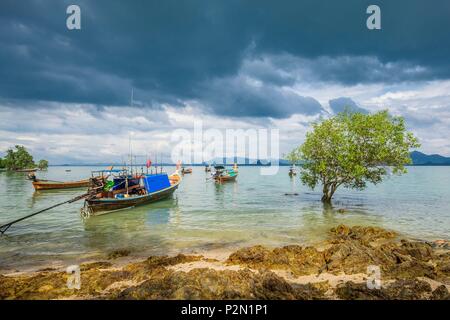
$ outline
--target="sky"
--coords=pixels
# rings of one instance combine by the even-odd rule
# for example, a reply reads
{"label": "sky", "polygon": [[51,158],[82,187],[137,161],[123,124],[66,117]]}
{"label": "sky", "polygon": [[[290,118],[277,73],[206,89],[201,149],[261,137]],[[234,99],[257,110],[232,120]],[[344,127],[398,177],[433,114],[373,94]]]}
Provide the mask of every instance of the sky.
{"label": "sky", "polygon": [[[375,112],[387,108],[393,115],[404,116],[409,129],[420,139],[422,152],[450,155],[450,1],[444,0],[426,1],[422,0],[374,1],[357,0],[335,1],[314,0],[270,1],[229,0],[225,1],[175,0],[156,1],[82,0],[1,0],[0,8],[0,156],[16,143],[26,146],[36,158],[49,159],[51,164],[117,162],[128,154],[130,137],[134,154],[168,156],[173,145],[171,135],[175,129],[192,130],[194,121],[202,120],[204,128],[226,129],[279,128],[281,155],[302,143],[313,122],[334,115],[346,106],[362,112]],[[81,7],[81,30],[68,30],[66,9],[71,3]],[[373,3],[381,8],[381,30],[368,30],[366,9]]]}

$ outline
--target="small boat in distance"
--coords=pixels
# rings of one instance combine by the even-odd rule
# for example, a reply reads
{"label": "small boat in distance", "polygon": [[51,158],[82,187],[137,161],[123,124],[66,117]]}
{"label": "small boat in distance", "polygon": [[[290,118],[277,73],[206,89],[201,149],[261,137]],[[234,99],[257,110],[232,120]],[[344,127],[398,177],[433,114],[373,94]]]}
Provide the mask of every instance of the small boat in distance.
{"label": "small boat in distance", "polygon": [[35,172],[39,169],[37,168],[29,168],[27,169],[18,169],[14,171],[17,172],[24,172],[26,173]]}
{"label": "small boat in distance", "polygon": [[216,182],[220,183],[232,181],[235,181],[237,177],[238,173],[233,170],[234,169],[228,170],[226,170],[224,166],[215,166],[215,171],[212,176],[212,177],[215,181]]}
{"label": "small boat in distance", "polygon": [[181,172],[183,175],[186,174],[192,174],[192,168],[186,168],[182,167]]}
{"label": "small boat in distance", "polygon": [[292,165],[289,169],[289,176],[292,177],[297,175],[297,174],[296,170],[295,165]]}

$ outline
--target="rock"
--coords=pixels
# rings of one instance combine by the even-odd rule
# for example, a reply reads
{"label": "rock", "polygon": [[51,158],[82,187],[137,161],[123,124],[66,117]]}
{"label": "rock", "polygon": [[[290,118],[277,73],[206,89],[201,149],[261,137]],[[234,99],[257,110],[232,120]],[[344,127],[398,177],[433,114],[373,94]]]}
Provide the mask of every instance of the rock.
{"label": "rock", "polygon": [[[257,246],[237,250],[228,257],[225,265],[239,265],[245,267],[238,270],[219,270],[204,268],[193,269],[188,272],[176,271],[169,266],[201,260],[220,263],[216,260],[205,259],[201,256],[192,256],[180,254],[176,256],[152,256],[145,260],[114,268],[111,262],[101,261],[81,265],[81,290],[67,288],[68,273],[49,269],[32,274],[9,276],[0,275],[0,299],[59,299],[63,298],[104,299],[315,299],[330,298],[332,294],[342,299],[449,299],[448,288],[443,285],[432,291],[429,283],[421,278],[432,279],[442,284],[450,285],[450,251],[435,246],[431,243],[407,240],[398,240],[394,232],[372,227],[349,227],[341,225],[330,230],[331,236],[321,251],[314,247],[291,245],[273,249]],[[299,284],[289,281],[273,272],[281,269],[294,276],[317,274],[324,271],[335,274],[347,274],[366,273],[369,265],[379,266],[381,270],[381,279],[385,286],[378,290],[369,290],[365,283],[344,282],[333,289],[327,281],[307,284]],[[110,254],[112,259],[128,252],[116,250]]]}
{"label": "rock", "polygon": [[85,263],[80,265],[80,270],[81,272],[93,269],[104,269],[109,268],[113,265],[109,262],[103,261],[99,261],[97,262]]}
{"label": "rock", "polygon": [[323,291],[309,285],[297,286],[293,286],[277,275],[269,271],[265,271],[254,273],[249,270],[229,271],[230,270],[219,271],[211,269],[194,269],[187,273],[178,271],[179,272],[168,271],[165,275],[160,275],[146,281],[141,284],[124,290],[116,296],[120,299],[229,299],[315,299],[324,298]]}
{"label": "rock", "polygon": [[120,258],[118,257],[123,257],[128,256],[131,252],[130,250],[126,249],[118,249],[113,251],[112,251],[107,254],[107,258],[108,260],[115,259]]}
{"label": "rock", "polygon": [[270,250],[261,246],[250,247],[239,250],[230,255],[227,261],[228,264],[240,264],[255,269],[285,269],[289,270],[295,275],[305,275],[319,272],[325,264],[323,253],[312,247],[303,247],[295,245],[292,245]]}
{"label": "rock", "polygon": [[446,240],[436,240],[431,243],[431,245],[432,247],[438,249],[438,248],[445,249],[450,249],[450,241]]}
{"label": "rock", "polygon": [[202,259],[202,256],[188,256],[181,254],[173,257],[163,256],[151,256],[143,262],[132,263],[126,266],[124,270],[131,273],[134,280],[138,281],[142,281],[150,277],[154,274],[165,270],[165,267],[188,262],[198,261]]}
{"label": "rock", "polygon": [[366,243],[381,240],[387,240],[395,238],[398,235],[392,231],[388,231],[381,228],[375,227],[363,227],[359,226],[349,227],[344,225],[340,225],[335,228],[332,228],[330,231],[333,239],[338,241],[353,240],[358,240]]}
{"label": "rock", "polygon": [[245,264],[249,266],[254,266],[260,264],[267,263],[269,259],[270,254],[270,250],[261,246],[256,246],[240,249],[230,255],[227,261],[230,263],[239,264]]}
{"label": "rock", "polygon": [[427,298],[431,292],[431,287],[428,282],[417,280],[398,280],[384,288],[376,289],[369,289],[365,283],[355,283],[350,281],[338,286],[335,291],[336,295],[341,299],[362,300],[360,299],[369,300],[391,300],[395,299],[406,300],[418,300]]}
{"label": "rock", "polygon": [[432,293],[431,299],[436,300],[450,300],[450,294],[448,290],[445,285],[441,285],[435,289]]}

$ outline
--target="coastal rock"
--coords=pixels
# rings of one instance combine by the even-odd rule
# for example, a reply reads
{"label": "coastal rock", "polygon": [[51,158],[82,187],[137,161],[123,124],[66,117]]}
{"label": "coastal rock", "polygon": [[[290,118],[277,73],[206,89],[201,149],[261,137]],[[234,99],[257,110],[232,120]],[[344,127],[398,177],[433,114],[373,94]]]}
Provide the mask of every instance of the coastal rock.
{"label": "coastal rock", "polygon": [[355,283],[350,281],[338,286],[335,291],[336,295],[341,299],[352,300],[392,300],[392,299],[409,300],[428,299],[432,290],[430,284],[424,281],[416,280],[398,280],[383,288],[377,289],[369,289],[365,283]]}
{"label": "coastal rock", "polygon": [[86,271],[94,269],[102,269],[109,268],[113,265],[109,262],[103,261],[97,261],[99,262],[84,263],[80,265],[80,271]]}
{"label": "coastal rock", "polygon": [[448,290],[445,286],[446,285],[441,285],[435,289],[432,294],[431,299],[436,300],[450,300],[450,294]]}
{"label": "coastal rock", "polygon": [[113,251],[112,251],[107,254],[107,259],[109,260],[116,259],[122,257],[128,256],[131,252],[130,250],[126,249],[118,249]]}
{"label": "coastal rock", "polygon": [[349,227],[344,225],[340,225],[330,230],[332,239],[331,242],[336,243],[340,241],[353,240],[357,240],[367,244],[367,243],[382,240],[387,240],[395,238],[397,235],[395,232],[376,227],[367,227],[357,226]]}
{"label": "coastal rock", "polygon": [[[199,256],[192,256],[180,254],[176,256],[152,256],[145,260],[117,268],[109,260],[81,264],[81,290],[67,288],[68,273],[49,269],[35,273],[22,275],[0,276],[0,299],[68,299],[72,298],[95,299],[311,299],[339,298],[344,299],[449,299],[448,288],[444,285],[450,285],[450,251],[426,242],[406,240],[398,240],[395,233],[378,228],[368,227],[349,227],[341,225],[331,230],[331,238],[320,248],[292,245],[273,249],[257,246],[241,249],[231,254],[224,264],[220,265],[220,261]],[[366,274],[368,265],[380,266],[381,272],[381,279],[384,286],[378,290],[369,290],[365,283],[357,283],[345,280],[347,275]],[[342,277],[343,282],[336,286],[336,282],[332,281],[332,287],[328,281],[305,283],[292,280],[292,276],[316,275],[324,271]],[[212,263],[211,268],[194,268],[187,272],[169,267],[201,260],[204,263]],[[433,292],[429,283],[435,283],[438,285]],[[239,265],[246,268],[237,269],[229,265]],[[360,275],[351,279],[362,279]]]}
{"label": "coastal rock", "polygon": [[230,255],[227,261],[228,264],[237,264],[244,265],[250,268],[257,269],[288,269],[295,275],[305,275],[314,273],[318,273],[325,263],[324,254],[313,247],[303,247],[295,245],[292,245],[270,250],[261,246],[252,247],[241,249]]}
{"label": "coastal rock", "polygon": [[202,256],[189,256],[181,254],[172,257],[164,256],[151,256],[144,261],[130,264],[125,267],[124,270],[130,273],[133,279],[137,281],[142,281],[160,272],[164,272],[165,267],[183,263],[198,261],[202,259]]}
{"label": "coastal rock", "polygon": [[195,269],[188,272],[168,272],[167,274],[147,280],[141,284],[124,290],[116,296],[119,299],[284,299],[317,299],[324,298],[323,292],[311,285],[293,286],[272,272],[266,271],[255,273],[248,270],[231,271],[227,270],[223,271],[219,271],[211,269]]}

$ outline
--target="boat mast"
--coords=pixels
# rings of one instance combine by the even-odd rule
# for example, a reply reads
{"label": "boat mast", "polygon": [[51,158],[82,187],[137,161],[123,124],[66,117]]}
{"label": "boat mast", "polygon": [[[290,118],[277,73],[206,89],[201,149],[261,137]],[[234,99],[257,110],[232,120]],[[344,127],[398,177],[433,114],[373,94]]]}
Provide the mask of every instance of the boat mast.
{"label": "boat mast", "polygon": [[[131,134],[129,134],[129,143],[130,161],[130,167],[131,177],[133,174],[133,159],[131,141]],[[131,88],[131,96],[130,105],[131,109],[133,106],[133,102],[134,90],[135,89]]]}

